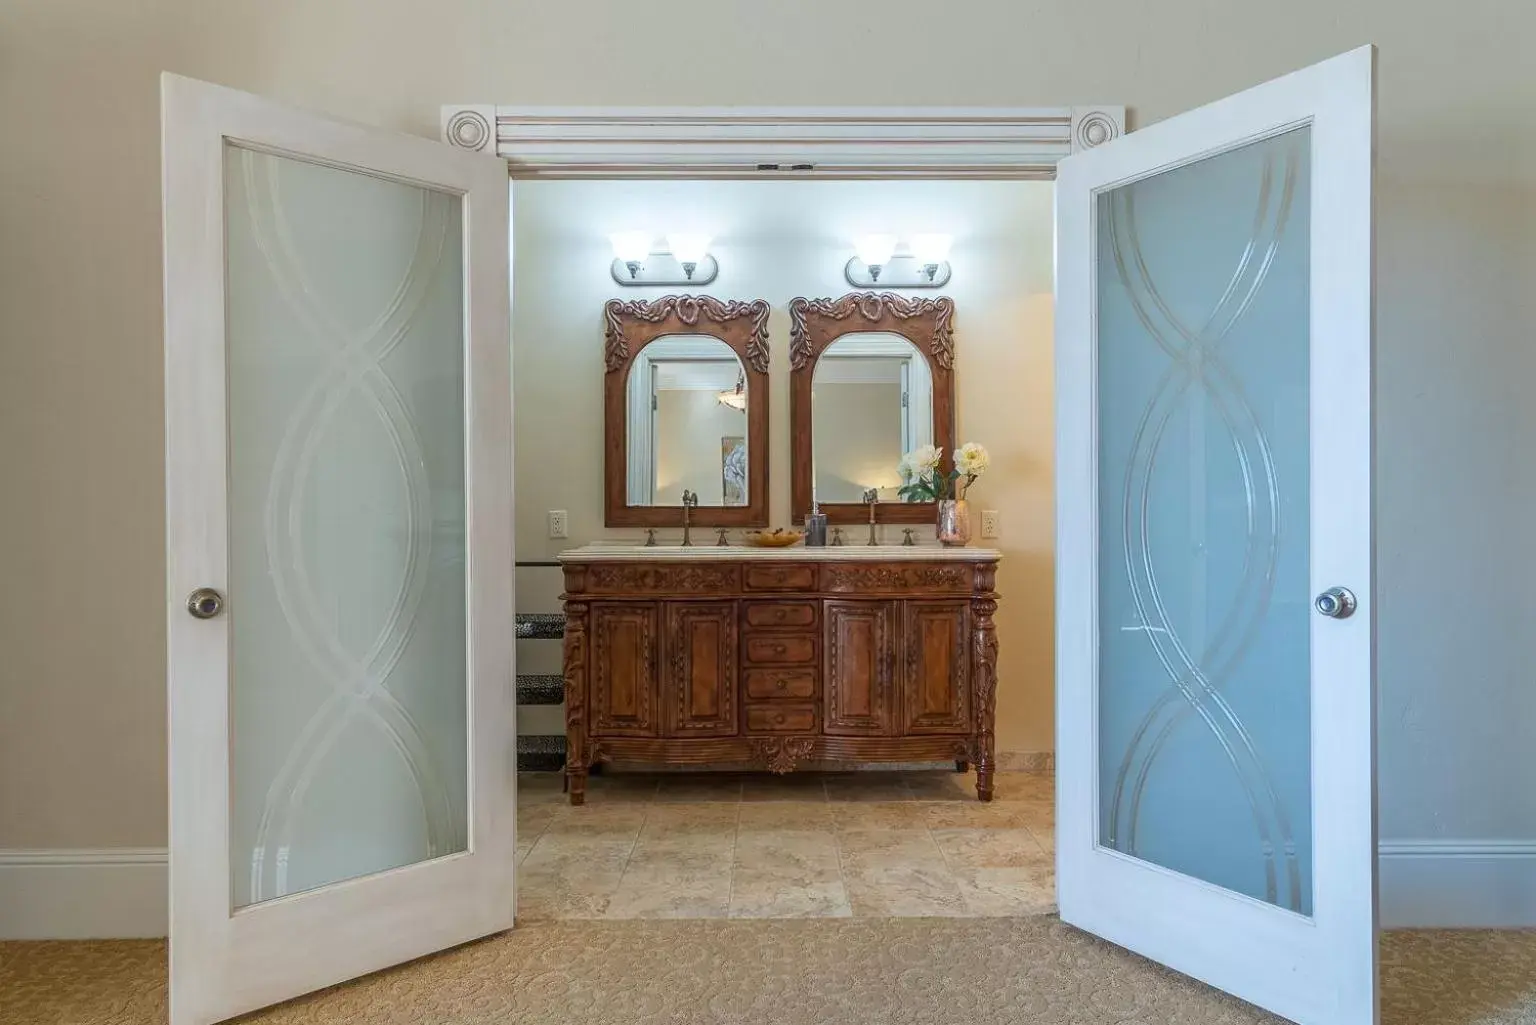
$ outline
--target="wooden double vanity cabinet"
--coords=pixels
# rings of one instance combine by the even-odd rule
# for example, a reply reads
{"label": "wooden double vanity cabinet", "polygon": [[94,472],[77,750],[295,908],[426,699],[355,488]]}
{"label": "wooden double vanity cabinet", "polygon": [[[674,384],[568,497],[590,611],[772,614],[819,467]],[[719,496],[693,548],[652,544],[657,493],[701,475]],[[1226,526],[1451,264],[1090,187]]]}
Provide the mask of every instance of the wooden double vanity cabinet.
{"label": "wooden double vanity cabinet", "polygon": [[571,804],[582,804],[590,765],[610,761],[671,766],[745,764],[782,774],[808,762],[954,761],[960,769],[974,764],[978,799],[992,798],[997,641],[993,620],[998,552],[984,549],[892,546],[771,549],[595,546],[564,552],[566,630],[564,672],[568,778]]}

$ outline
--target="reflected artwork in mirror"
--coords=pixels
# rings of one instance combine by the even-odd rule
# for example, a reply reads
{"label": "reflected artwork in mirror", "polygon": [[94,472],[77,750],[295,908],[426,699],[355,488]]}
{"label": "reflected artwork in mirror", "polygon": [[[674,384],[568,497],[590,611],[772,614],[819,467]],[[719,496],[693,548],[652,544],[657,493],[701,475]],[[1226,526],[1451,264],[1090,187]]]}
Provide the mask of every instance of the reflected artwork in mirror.
{"label": "reflected artwork in mirror", "polygon": [[[798,524],[816,503],[832,523],[865,522],[873,512],[878,523],[933,523],[937,512],[933,502],[903,502],[896,493],[902,482],[898,467],[903,454],[921,446],[936,445],[947,455],[955,448],[953,302],[949,297],[915,298],[888,292],[860,292],[833,299],[796,298],[789,303],[791,322],[792,517]],[[872,489],[878,500],[873,511],[863,499]]]}
{"label": "reflected artwork in mirror", "polygon": [[769,307],[765,300],[726,301],[704,296],[670,296],[652,301],[608,301],[605,310],[605,520],[607,526],[680,526],[684,492],[697,497],[690,521],[699,526],[761,526],[767,521],[767,323]]}
{"label": "reflected artwork in mirror", "polygon": [[813,495],[819,503],[860,503],[867,491],[875,489],[881,501],[898,501],[897,488],[903,483],[897,468],[904,453],[933,443],[932,379],[926,358],[908,338],[887,332],[859,332],[842,335],[827,346],[816,363],[811,384]]}

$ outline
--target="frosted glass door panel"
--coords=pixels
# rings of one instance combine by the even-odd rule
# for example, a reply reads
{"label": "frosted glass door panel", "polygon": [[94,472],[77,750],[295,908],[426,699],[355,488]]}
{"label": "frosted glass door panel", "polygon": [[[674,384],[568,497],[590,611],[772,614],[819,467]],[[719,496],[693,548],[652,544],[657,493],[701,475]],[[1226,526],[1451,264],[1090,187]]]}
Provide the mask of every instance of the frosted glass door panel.
{"label": "frosted glass door panel", "polygon": [[229,576],[231,600],[231,901],[236,908],[467,849],[464,309],[461,199],[454,195],[228,145],[226,153]]}
{"label": "frosted glass door panel", "polygon": [[1311,915],[1309,484],[1309,128],[1300,128],[1099,193],[1096,199],[1099,551],[1098,844],[1302,914]]}

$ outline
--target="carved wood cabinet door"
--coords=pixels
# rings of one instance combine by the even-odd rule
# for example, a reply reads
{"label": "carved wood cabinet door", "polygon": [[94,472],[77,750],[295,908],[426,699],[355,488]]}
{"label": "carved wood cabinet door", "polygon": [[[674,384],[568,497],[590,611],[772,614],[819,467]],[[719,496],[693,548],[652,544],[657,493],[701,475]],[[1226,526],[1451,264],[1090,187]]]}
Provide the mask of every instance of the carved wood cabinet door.
{"label": "carved wood cabinet door", "polygon": [[591,617],[592,649],[590,684],[591,732],[597,736],[655,737],[660,734],[657,693],[657,630],[658,608],[656,603],[598,603],[592,605]]}
{"label": "carved wood cabinet door", "polygon": [[895,696],[894,676],[898,623],[896,603],[887,601],[828,601],[825,606],[824,733],[835,736],[884,736],[893,733]]}
{"label": "carved wood cabinet door", "polygon": [[736,704],[737,652],[737,613],[734,601],[717,602],[669,602],[664,604],[664,638],[666,657],[663,673],[662,696],[668,737],[729,736],[738,733]]}
{"label": "carved wood cabinet door", "polygon": [[965,601],[904,602],[903,642],[904,650],[901,692],[904,733],[969,733],[971,729],[971,709],[968,650],[969,620],[969,603]]}

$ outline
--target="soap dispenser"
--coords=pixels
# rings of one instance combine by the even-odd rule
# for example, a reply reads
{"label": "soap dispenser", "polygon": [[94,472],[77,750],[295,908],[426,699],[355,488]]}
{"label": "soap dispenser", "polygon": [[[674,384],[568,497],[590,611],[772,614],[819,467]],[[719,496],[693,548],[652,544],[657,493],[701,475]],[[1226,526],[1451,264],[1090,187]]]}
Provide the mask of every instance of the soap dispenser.
{"label": "soap dispenser", "polygon": [[827,543],[827,516],[820,511],[818,502],[813,499],[812,509],[806,520],[806,529],[804,543],[805,547],[825,547]]}

